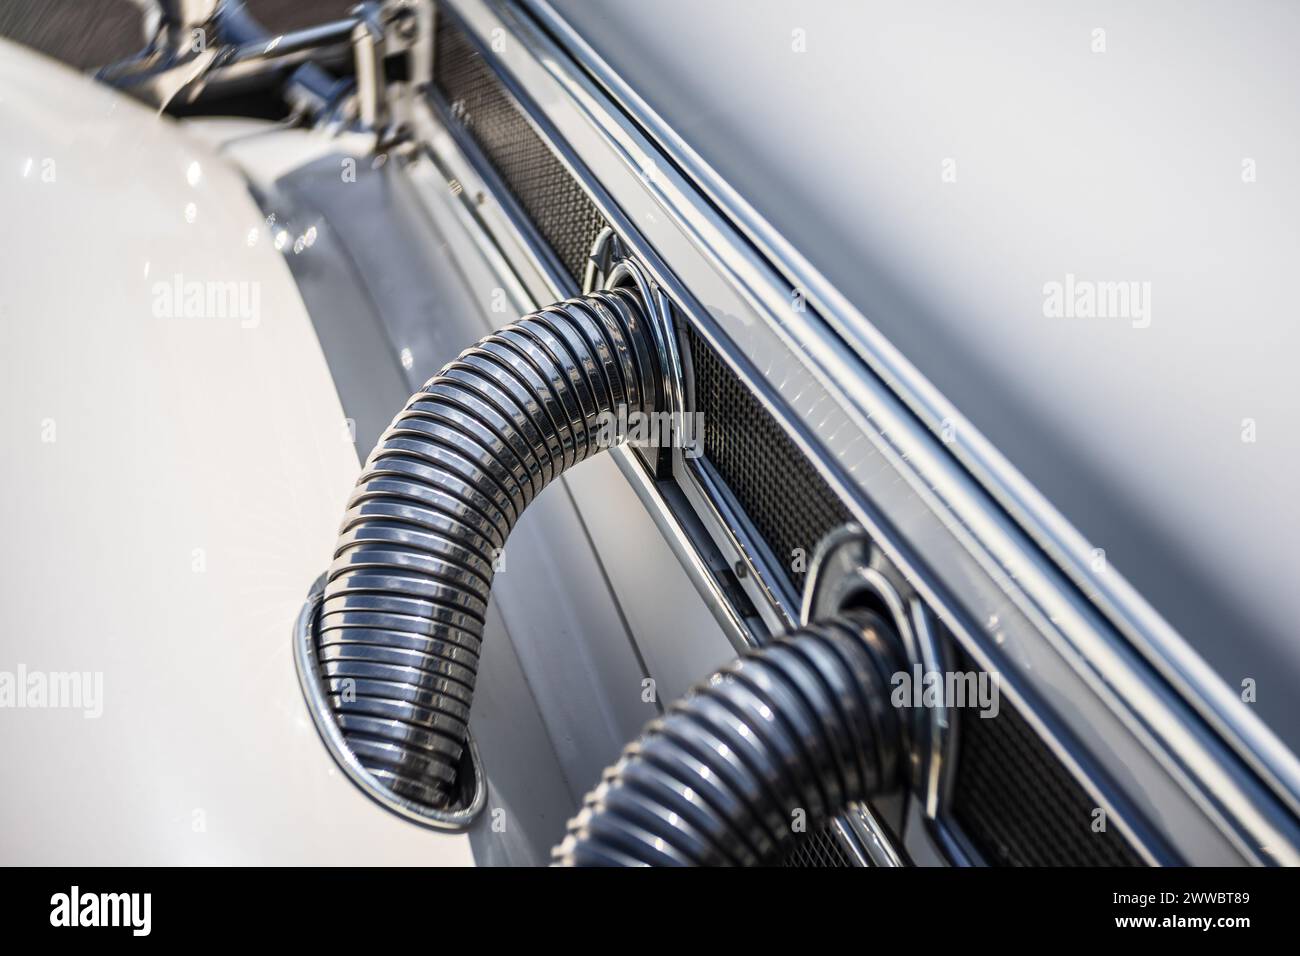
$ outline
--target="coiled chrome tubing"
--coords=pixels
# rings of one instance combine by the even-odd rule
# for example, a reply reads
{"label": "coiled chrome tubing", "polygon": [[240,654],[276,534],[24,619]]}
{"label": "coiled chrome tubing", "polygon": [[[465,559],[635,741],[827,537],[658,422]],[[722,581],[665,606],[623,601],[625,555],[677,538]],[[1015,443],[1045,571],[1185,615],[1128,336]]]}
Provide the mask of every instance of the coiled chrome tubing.
{"label": "coiled chrome tubing", "polygon": [[456,805],[456,774],[464,751],[494,566],[525,507],[558,475],[625,436],[610,429],[625,426],[632,412],[653,412],[659,404],[661,375],[647,318],[634,292],[615,290],[568,300],[524,317],[465,350],[412,396],[370,454],[347,507],[334,557],[326,576],[314,647],[323,690],[345,745],[375,780],[407,802],[436,811]]}

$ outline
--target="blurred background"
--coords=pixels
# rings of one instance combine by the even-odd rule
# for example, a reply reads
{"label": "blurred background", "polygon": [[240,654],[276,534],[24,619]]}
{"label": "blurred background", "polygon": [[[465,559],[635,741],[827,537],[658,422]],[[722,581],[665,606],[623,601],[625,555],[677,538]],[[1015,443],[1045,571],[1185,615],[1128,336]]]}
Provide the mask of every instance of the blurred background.
{"label": "blurred background", "polygon": [[[79,70],[90,70],[138,52],[144,44],[142,12],[150,0],[0,0],[0,36],[16,41],[62,61]],[[246,6],[268,30],[278,32],[303,26],[343,14],[357,0],[247,0]]]}

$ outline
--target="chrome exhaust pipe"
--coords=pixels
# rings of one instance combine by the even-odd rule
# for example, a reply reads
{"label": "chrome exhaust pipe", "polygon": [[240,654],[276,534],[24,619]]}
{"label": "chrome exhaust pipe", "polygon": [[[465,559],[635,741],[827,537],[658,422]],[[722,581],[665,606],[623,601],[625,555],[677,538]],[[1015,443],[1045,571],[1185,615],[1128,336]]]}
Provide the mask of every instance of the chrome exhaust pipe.
{"label": "chrome exhaust pipe", "polygon": [[324,736],[345,770],[385,803],[433,826],[464,825],[472,795],[463,780],[470,714],[493,573],[511,530],[531,501],[567,469],[627,437],[617,430],[661,405],[661,376],[652,329],[634,292],[598,292],[551,306],[490,334],[449,363],[409,400],[370,454],[348,505],[318,610],[308,613],[299,650],[300,673]]}

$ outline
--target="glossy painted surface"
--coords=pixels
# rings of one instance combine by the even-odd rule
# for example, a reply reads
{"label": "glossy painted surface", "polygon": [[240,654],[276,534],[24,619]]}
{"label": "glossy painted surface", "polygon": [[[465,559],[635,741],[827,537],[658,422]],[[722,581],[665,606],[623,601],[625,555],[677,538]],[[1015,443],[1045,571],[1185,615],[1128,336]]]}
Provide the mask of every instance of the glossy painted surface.
{"label": "glossy painted surface", "polygon": [[[1300,191],[1278,171],[1296,152],[1294,132],[1276,119],[1291,110],[1300,88],[1289,45],[1296,12],[1280,5],[1242,15],[1209,5],[1102,9],[1073,17],[1055,9],[973,10],[961,5],[620,4],[601,7],[561,0],[553,5],[677,132],[855,304],[1051,501],[1213,666],[1230,689],[1254,679],[1258,696],[1252,707],[1294,748],[1300,732],[1286,689],[1300,678],[1293,623],[1300,614],[1300,594],[1290,583],[1300,516],[1289,490],[1300,455],[1300,410],[1285,362],[1300,342],[1285,316]],[[1081,281],[1149,283],[1143,309],[1108,318],[1050,316],[1044,286]]]}
{"label": "glossy painted surface", "polygon": [[[7,782],[0,795],[0,861],[55,863],[471,863],[468,838],[434,835],[378,809],[336,770],[308,718],[293,668],[288,635],[307,589],[327,559],[359,463],[324,358],[294,283],[240,177],[206,145],[116,94],[9,44],[0,43],[0,434],[5,452],[4,494],[0,498],[0,673],[88,672],[96,718],[77,708],[0,707],[0,760]],[[187,308],[166,298],[178,275],[183,283],[243,283],[241,306]]]}

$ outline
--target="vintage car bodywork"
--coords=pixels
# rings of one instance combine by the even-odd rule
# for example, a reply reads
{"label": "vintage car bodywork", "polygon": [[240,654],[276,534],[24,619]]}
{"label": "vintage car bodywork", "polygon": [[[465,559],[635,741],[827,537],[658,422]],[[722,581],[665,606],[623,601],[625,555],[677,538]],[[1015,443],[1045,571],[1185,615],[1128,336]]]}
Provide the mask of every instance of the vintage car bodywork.
{"label": "vintage car bodywork", "polygon": [[[906,711],[903,785],[880,799],[854,803],[782,858],[796,864],[1293,864],[1300,861],[1296,611],[1288,542],[1295,537],[1296,394],[1284,364],[1297,333],[1277,315],[1295,235],[1296,186],[1273,173],[1293,150],[1293,131],[1272,121],[1287,93],[1285,12],[1226,27],[1216,16],[1182,17],[1177,50],[1155,11],[1112,12],[1104,26],[943,10],[805,9],[777,3],[591,6],[566,0],[446,0],[376,4],[316,44],[346,81],[330,88],[297,59],[268,77],[295,108],[294,123],[223,114],[223,85],[241,57],[81,77],[8,44],[0,52],[0,160],[15,178],[3,188],[2,414],[9,456],[0,669],[100,674],[102,715],[33,706],[0,713],[0,761],[33,782],[3,793],[6,861],[541,864],[621,748],[715,668],[854,600],[897,628],[909,672],[996,674],[1000,716],[929,706]],[[470,728],[483,785],[459,832],[422,828],[350,765],[312,682],[309,588],[328,568],[351,483],[407,397],[466,347],[523,314],[627,281],[654,324],[673,412],[699,417],[701,448],[613,448],[558,476],[519,519],[493,578]],[[1242,145],[1219,155],[1200,148],[1206,113],[1223,118]],[[187,282],[231,296],[186,312]],[[77,787],[40,786],[52,765],[76,775]],[[1189,55],[1212,36],[1220,53],[1209,67]],[[241,33],[228,49],[276,46]]]}
{"label": "vintage car bodywork", "polygon": [[[447,839],[434,850],[410,846],[402,822],[375,812],[340,777],[306,718],[285,635],[331,538],[358,463],[333,383],[297,289],[242,178],[213,149],[121,95],[5,42],[0,77],[5,166],[13,175],[4,195],[6,286],[2,334],[7,487],[30,492],[6,496],[4,671],[100,673],[103,681],[80,708],[6,707],[2,743],[8,779],[31,784],[5,787],[3,857],[7,863],[322,862],[469,862],[468,841]],[[257,293],[227,317],[186,316],[183,302],[161,302],[155,285],[237,277]],[[353,836],[333,847],[319,835],[342,820]]]}

